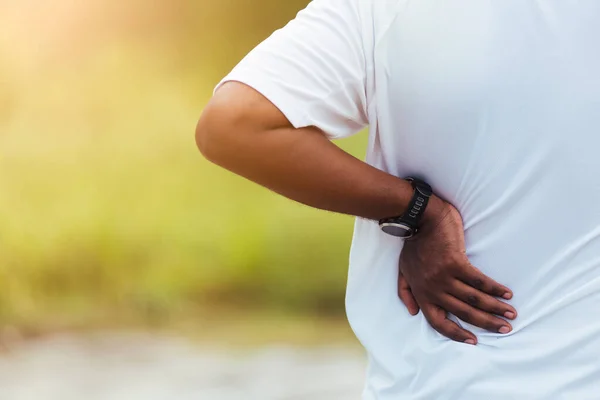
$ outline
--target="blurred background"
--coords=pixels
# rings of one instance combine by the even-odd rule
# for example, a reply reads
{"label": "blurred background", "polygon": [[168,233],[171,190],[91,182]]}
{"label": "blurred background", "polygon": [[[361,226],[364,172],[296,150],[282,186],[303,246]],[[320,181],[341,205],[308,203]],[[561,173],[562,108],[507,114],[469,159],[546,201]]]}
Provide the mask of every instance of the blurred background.
{"label": "blurred background", "polygon": [[[150,1],[0,0],[0,400],[47,399],[192,399],[359,399],[362,385],[364,359],[344,316],[344,294],[353,219],[298,205],[207,163],[195,149],[194,126],[216,83],[253,47],[296,15],[309,0],[192,0]],[[365,132],[337,144],[361,158],[367,141]]]}

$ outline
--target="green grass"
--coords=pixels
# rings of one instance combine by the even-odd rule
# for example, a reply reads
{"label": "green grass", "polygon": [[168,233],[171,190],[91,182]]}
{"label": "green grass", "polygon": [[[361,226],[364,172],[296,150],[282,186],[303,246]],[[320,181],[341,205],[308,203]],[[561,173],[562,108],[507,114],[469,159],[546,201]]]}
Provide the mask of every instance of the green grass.
{"label": "green grass", "polygon": [[[314,210],[292,202],[205,162],[196,150],[193,135],[195,122],[214,82],[203,82],[197,71],[174,70],[167,65],[153,62],[157,56],[132,45],[106,46],[76,62],[46,68],[42,76],[20,75],[17,70],[5,71],[13,85],[3,101],[11,111],[0,116],[0,324],[37,329],[122,324],[151,324],[161,326],[192,319],[206,310],[251,310],[307,316],[343,316],[343,299],[353,218]],[[340,144],[360,157],[366,142],[364,133]]]}

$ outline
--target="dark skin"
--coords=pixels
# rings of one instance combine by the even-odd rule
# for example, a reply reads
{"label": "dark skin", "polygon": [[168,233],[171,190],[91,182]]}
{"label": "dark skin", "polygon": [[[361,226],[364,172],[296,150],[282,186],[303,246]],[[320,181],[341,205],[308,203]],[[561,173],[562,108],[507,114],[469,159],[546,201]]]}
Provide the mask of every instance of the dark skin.
{"label": "dark skin", "polygon": [[[316,127],[295,129],[281,112],[261,94],[241,83],[229,82],[220,88],[205,109],[198,123],[196,134],[197,145],[207,159],[233,172],[294,200],[316,208],[377,220],[402,213],[407,207],[413,193],[411,185],[405,181],[375,168],[339,149]],[[516,318],[516,310],[501,300],[513,297],[511,290],[488,277],[471,265],[465,253],[464,231],[460,215],[455,207],[436,196],[432,196],[423,218],[422,227],[415,239],[406,241],[400,258],[398,294],[410,313],[415,315],[421,310],[431,326],[444,336],[463,343],[477,344],[477,337],[447,318],[448,312],[473,325],[495,332],[508,333],[512,328],[508,320]]]}
{"label": "dark skin", "polygon": [[461,217],[457,209],[448,203],[444,203],[446,207],[434,224],[425,225],[414,239],[406,241],[400,257],[398,295],[413,316],[421,310],[434,329],[451,339],[471,344],[477,344],[477,338],[446,317],[446,312],[450,312],[464,321],[492,332],[507,333],[513,328],[495,314],[510,320],[516,318],[516,310],[502,302],[499,298],[511,299],[512,294],[508,289],[486,277],[475,267],[471,265],[465,252],[464,231]]}

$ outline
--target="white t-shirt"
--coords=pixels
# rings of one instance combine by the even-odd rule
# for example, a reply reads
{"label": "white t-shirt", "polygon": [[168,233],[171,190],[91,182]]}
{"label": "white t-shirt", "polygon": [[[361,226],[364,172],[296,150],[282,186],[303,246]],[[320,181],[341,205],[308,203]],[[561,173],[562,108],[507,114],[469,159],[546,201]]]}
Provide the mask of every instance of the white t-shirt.
{"label": "white t-shirt", "polygon": [[295,127],[317,126],[333,138],[346,137],[370,125],[367,162],[398,177],[416,174],[425,178],[438,194],[459,208],[465,222],[467,254],[475,267],[514,290],[512,303],[520,314],[510,335],[491,333],[469,326],[480,339],[477,347],[450,341],[433,330],[421,314],[412,318],[397,297],[397,265],[402,242],[381,232],[374,221],[357,220],[351,253],[346,305],[350,324],[370,356],[364,400],[435,399],[485,400],[502,399],[600,399],[600,0],[527,0],[314,0],[296,19],[258,46],[224,79],[244,82],[262,93],[282,111]]}

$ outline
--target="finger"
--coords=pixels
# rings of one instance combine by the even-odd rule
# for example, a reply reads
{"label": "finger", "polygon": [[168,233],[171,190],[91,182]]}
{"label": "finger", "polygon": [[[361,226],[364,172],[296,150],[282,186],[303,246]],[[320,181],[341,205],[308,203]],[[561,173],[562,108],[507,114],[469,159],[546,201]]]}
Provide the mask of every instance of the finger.
{"label": "finger", "polygon": [[516,309],[510,305],[505,303],[500,300],[474,288],[457,280],[450,292],[452,295],[461,301],[473,307],[489,313],[499,315],[511,320],[515,319],[517,315]]}
{"label": "finger", "polygon": [[478,269],[470,264],[466,264],[460,276],[461,280],[468,285],[478,290],[495,297],[501,297],[505,299],[511,299],[513,295],[512,291],[508,288],[492,279],[484,274]]}
{"label": "finger", "polygon": [[489,313],[485,312],[473,307],[450,295],[446,295],[442,300],[441,307],[454,315],[463,321],[475,326],[482,328],[489,331],[504,334],[511,332],[513,327],[505,320],[497,317]]}
{"label": "finger", "polygon": [[477,337],[470,332],[462,328],[457,324],[455,322],[448,319],[446,311],[439,307],[434,305],[423,306],[423,313],[429,323],[437,332],[450,339],[455,341],[472,345],[477,344]]}
{"label": "finger", "polygon": [[419,307],[413,294],[408,283],[404,277],[402,273],[399,273],[398,282],[398,295],[401,300],[407,308],[411,315],[417,315],[419,311]]}

